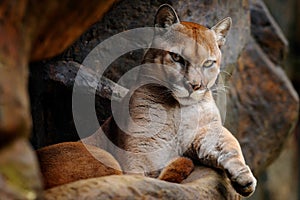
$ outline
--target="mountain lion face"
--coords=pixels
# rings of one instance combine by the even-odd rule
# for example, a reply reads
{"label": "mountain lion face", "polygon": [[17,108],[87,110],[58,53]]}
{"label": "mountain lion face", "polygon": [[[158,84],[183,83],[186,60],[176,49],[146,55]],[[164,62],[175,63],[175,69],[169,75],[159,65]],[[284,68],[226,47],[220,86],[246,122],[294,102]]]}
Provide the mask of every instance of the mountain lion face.
{"label": "mountain lion face", "polygon": [[152,45],[152,46],[145,55],[144,62],[145,63],[149,62],[161,65],[158,68],[150,69],[150,74],[165,83],[167,83],[167,87],[171,90],[174,97],[176,99],[182,104],[187,105],[196,103],[202,100],[205,94],[215,83],[220,71],[221,52],[219,47],[224,44],[226,35],[231,25],[231,18],[226,18],[211,28],[208,28],[198,24],[190,22],[180,22],[174,10],[167,9],[165,10],[161,9],[156,16],[155,21],[156,30]]}

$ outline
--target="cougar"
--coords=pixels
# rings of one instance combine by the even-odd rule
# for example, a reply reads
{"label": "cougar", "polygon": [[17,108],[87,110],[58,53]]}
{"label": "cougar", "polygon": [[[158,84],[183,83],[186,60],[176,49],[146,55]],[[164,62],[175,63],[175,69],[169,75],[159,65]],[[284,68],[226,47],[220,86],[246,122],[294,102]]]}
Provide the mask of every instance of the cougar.
{"label": "cougar", "polygon": [[[104,135],[99,131],[82,142],[102,147],[112,153],[119,162],[124,172],[130,174],[139,174],[154,177],[163,177],[169,165],[181,157],[187,157],[208,166],[224,170],[236,191],[243,196],[248,196],[254,192],[256,185],[256,180],[250,169],[246,164],[238,141],[222,124],[220,114],[213,97],[211,89],[214,85],[220,72],[221,54],[220,48],[225,44],[225,38],[231,26],[232,22],[230,17],[223,19],[210,28],[191,22],[180,21],[175,11],[171,6],[164,4],[158,10],[155,17],[154,37],[150,48],[146,51],[135,87],[133,87],[112,117],[103,125],[107,131]],[[111,144],[107,143],[104,137],[108,137]]]}

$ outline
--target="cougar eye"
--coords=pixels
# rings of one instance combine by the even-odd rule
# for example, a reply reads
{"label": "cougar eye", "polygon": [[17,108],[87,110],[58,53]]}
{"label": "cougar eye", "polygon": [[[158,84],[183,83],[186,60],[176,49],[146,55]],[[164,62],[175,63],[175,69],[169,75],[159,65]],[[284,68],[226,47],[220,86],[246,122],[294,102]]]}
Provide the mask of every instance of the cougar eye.
{"label": "cougar eye", "polygon": [[180,55],[176,53],[170,52],[170,55],[173,61],[176,62],[177,62],[184,66],[185,65],[185,61]]}
{"label": "cougar eye", "polygon": [[217,61],[212,60],[208,60],[204,62],[203,67],[208,68],[212,67],[216,62]]}

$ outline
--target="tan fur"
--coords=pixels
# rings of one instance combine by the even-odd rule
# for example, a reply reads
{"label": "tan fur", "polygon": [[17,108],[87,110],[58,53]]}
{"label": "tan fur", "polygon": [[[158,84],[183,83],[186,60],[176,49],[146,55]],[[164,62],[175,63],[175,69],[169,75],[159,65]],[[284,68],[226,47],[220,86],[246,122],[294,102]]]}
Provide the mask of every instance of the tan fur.
{"label": "tan fur", "polygon": [[[227,174],[237,192],[245,196],[250,195],[255,189],[256,181],[249,168],[245,163],[239,143],[229,131],[222,126],[220,115],[210,90],[216,80],[220,70],[221,54],[219,47],[224,44],[226,35],[231,25],[231,21],[228,17],[210,29],[195,23],[187,22],[180,22],[174,10],[169,5],[164,5],[159,10],[156,16],[155,24],[157,28],[151,47],[145,55],[143,63],[150,65],[141,69],[137,83],[138,87],[133,89],[119,106],[117,114],[105,125],[108,137],[114,143],[110,146],[100,131],[83,141],[89,144],[93,144],[105,149],[112,153],[120,163],[126,174],[140,174],[154,177],[158,177],[161,170],[174,159],[184,155],[212,167],[224,170]],[[162,171],[159,177],[166,177],[166,172],[170,172],[173,166]],[[156,81],[155,84],[142,85],[146,81]],[[205,67],[209,61],[213,61],[211,67]],[[129,101],[129,115],[127,111],[126,100]]]}
{"label": "tan fur", "polygon": [[193,171],[194,167],[193,161],[187,158],[183,157],[178,157],[170,162],[162,171],[159,176],[158,179],[170,182],[176,183],[180,183],[188,177],[192,171]]}
{"label": "tan fur", "polygon": [[[43,177],[45,189],[76,181],[81,179],[85,179],[94,177],[98,177],[116,174],[122,174],[121,169],[118,163],[110,154],[103,150],[89,145],[84,145],[80,142],[66,142],[42,148],[37,150],[37,154],[41,170]],[[109,164],[110,168],[102,163]]]}

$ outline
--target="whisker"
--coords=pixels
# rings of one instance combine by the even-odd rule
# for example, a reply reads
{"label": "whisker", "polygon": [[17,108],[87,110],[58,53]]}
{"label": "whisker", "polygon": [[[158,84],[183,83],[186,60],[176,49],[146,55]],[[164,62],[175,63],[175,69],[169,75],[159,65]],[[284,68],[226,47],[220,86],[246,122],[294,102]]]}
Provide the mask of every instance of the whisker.
{"label": "whisker", "polygon": [[232,75],[232,74],[224,70],[219,72],[222,73],[223,73],[229,76],[230,78]]}
{"label": "whisker", "polygon": [[210,91],[215,92],[220,92],[218,91],[226,92],[227,94],[228,90],[224,89],[213,89]]}
{"label": "whisker", "polygon": [[215,84],[215,88],[223,88],[230,89],[230,87],[226,85],[221,84],[217,84],[216,86]]}
{"label": "whisker", "polygon": [[225,92],[227,93],[230,88],[230,87],[224,85],[220,86],[217,85],[217,86],[211,89],[212,92],[216,92],[220,91]]}
{"label": "whisker", "polygon": [[231,89],[229,88],[231,87],[227,86],[223,85],[225,86],[220,86],[216,88],[220,88]]}

